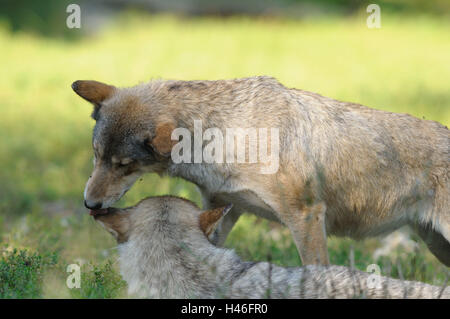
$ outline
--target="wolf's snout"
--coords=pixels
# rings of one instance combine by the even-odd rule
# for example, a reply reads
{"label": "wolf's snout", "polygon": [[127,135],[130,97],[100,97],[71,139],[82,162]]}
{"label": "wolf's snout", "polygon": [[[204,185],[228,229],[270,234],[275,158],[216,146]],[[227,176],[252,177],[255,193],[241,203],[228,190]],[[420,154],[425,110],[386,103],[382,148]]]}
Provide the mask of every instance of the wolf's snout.
{"label": "wolf's snout", "polygon": [[85,200],[84,203],[85,207],[91,210],[98,210],[102,208],[102,203],[100,202],[94,202],[94,203],[87,200]]}

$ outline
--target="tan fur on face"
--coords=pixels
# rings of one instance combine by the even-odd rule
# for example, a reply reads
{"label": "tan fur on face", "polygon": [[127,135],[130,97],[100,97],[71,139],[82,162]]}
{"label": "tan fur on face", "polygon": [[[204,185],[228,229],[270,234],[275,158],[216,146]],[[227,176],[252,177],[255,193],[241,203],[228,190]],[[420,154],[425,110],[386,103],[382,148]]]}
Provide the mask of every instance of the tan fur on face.
{"label": "tan fur on face", "polygon": [[179,141],[170,139],[172,132],[176,127],[171,123],[162,123],[156,127],[155,132],[155,138],[151,141],[151,145],[160,155],[165,156],[169,156],[171,152],[172,148]]}
{"label": "tan fur on face", "polygon": [[96,221],[97,221],[108,231],[115,237],[118,243],[123,243],[127,241],[129,236],[130,226],[130,221],[128,212],[124,211],[117,211],[115,212],[109,212],[104,215],[99,215],[95,216]]}
{"label": "tan fur on face", "polygon": [[102,159],[97,159],[91,177],[89,178],[85,188],[85,197],[89,197],[90,203],[100,203],[104,204],[103,208],[109,207],[109,202],[104,202],[104,198],[108,198],[110,202],[113,202],[121,197],[124,192],[123,185],[130,187],[140,175],[139,170],[135,163],[130,163],[125,170],[120,171],[116,166],[108,167]]}

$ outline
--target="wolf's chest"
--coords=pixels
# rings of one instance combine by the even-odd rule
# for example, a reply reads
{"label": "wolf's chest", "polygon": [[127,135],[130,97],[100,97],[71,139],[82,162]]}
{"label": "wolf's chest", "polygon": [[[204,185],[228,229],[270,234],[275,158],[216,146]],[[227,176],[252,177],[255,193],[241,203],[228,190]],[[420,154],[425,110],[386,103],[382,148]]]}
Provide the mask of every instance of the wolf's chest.
{"label": "wolf's chest", "polygon": [[170,167],[168,172],[172,176],[176,176],[181,177],[197,185],[204,199],[216,207],[232,203],[234,206],[234,210],[251,213],[270,220],[279,221],[275,211],[257,191],[253,190],[243,181],[238,178],[234,177],[228,172],[224,166],[196,164],[178,164]]}
{"label": "wolf's chest", "polygon": [[219,193],[210,195],[210,200],[213,204],[218,205],[225,205],[231,203],[234,205],[235,209],[241,212],[246,212],[251,213],[260,217],[279,222],[276,212],[259,196],[254,192],[250,190],[243,190],[226,193],[223,192]]}

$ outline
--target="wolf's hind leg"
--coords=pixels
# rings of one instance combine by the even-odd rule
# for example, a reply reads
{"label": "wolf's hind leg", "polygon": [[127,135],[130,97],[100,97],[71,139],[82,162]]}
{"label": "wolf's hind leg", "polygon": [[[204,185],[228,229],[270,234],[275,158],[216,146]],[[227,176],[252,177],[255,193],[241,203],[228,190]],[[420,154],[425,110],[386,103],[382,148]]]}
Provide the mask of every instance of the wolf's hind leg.
{"label": "wolf's hind leg", "polygon": [[450,267],[450,242],[439,232],[432,228],[431,224],[429,223],[427,224],[415,224],[414,228],[418,234],[424,241],[427,245],[429,249],[436,257],[440,261],[448,267]]}

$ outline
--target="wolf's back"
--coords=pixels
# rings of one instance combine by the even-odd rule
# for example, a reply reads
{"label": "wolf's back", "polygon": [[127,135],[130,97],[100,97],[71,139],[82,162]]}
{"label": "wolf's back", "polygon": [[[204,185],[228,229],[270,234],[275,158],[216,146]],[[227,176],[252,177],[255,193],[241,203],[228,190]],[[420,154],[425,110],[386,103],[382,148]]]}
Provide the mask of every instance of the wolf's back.
{"label": "wolf's back", "polygon": [[287,268],[275,266],[265,262],[255,264],[240,275],[240,280],[233,282],[230,298],[268,298],[333,299],[363,298],[374,299],[450,299],[450,287],[439,287],[420,282],[399,280],[360,271],[341,266],[325,266],[313,265],[297,268]]}

